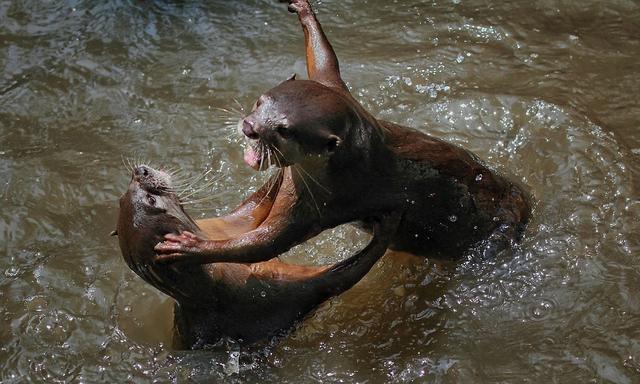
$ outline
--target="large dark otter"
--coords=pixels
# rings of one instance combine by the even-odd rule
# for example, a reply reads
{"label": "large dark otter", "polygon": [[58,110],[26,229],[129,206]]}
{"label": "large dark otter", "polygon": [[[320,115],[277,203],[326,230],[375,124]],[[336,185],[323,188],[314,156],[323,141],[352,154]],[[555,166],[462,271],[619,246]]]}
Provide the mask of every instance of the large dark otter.
{"label": "large dark otter", "polygon": [[143,165],[135,168],[128,189],[120,200],[120,212],[116,231],[123,257],[131,269],[149,283],[176,300],[175,313],[176,342],[178,347],[195,348],[218,341],[222,337],[228,337],[250,343],[289,328],[296,321],[327,299],[348,289],[363,277],[384,253],[390,240],[389,234],[395,229],[398,219],[389,218],[383,223],[375,225],[375,236],[364,250],[344,261],[331,266],[301,266],[283,263],[277,259],[256,264],[218,263],[201,265],[183,264],[155,264],[154,246],[165,234],[189,231],[202,238],[221,239],[237,230],[238,223],[209,221],[202,229],[185,212],[176,194],[172,189],[169,175]]}
{"label": "large dark otter", "polygon": [[230,261],[256,262],[270,259],[326,229],[348,222],[356,222],[367,228],[371,227],[370,219],[394,212],[402,215],[402,220],[391,244],[391,248],[416,254],[440,257],[459,256],[476,243],[484,250],[494,252],[506,247],[519,236],[529,217],[530,207],[527,196],[520,187],[487,167],[468,151],[413,129],[374,118],[353,98],[341,77],[337,58],[307,0],[289,1],[289,10],[298,14],[304,33],[309,81],[289,79],[260,96],[250,114],[238,123],[247,140],[244,160],[255,169],[265,169],[273,163],[280,167],[280,173],[227,217],[212,220],[246,221],[244,231],[227,240],[207,240],[186,232],[179,235],[169,234],[156,247],[159,261],[169,262],[204,263]]}

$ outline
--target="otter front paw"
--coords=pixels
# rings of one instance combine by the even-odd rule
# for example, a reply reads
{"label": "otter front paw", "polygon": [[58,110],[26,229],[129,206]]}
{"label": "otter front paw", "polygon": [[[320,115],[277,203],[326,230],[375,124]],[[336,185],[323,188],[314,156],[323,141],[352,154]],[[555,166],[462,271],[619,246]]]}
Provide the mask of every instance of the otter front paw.
{"label": "otter front paw", "polygon": [[281,3],[288,3],[288,8],[289,12],[300,14],[311,13],[311,6],[308,1],[309,0],[280,0]]}
{"label": "otter front paw", "polygon": [[154,248],[157,253],[155,261],[161,263],[169,263],[182,261],[189,255],[197,254],[201,252],[201,244],[204,241],[191,232],[184,231],[178,235],[171,233],[165,235],[165,241],[157,244]]}

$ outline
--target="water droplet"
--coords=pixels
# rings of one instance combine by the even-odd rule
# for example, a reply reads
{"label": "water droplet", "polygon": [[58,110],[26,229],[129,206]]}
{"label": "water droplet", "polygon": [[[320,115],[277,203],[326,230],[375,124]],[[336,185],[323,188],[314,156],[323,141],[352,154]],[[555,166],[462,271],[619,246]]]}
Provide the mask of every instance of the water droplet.
{"label": "water droplet", "polygon": [[12,266],[7,269],[6,269],[4,274],[5,274],[6,277],[15,277],[20,273],[20,269],[19,268],[15,266]]}
{"label": "water droplet", "polygon": [[266,298],[266,292],[265,291],[261,291],[260,294],[260,296],[264,298],[265,296]]}
{"label": "water droplet", "polygon": [[532,305],[529,309],[529,317],[535,320],[542,320],[546,318],[554,311],[556,306],[554,302],[548,299],[542,299],[541,301]]}
{"label": "water droplet", "polygon": [[475,179],[476,182],[480,182],[481,181],[483,177],[482,173],[481,173],[477,175]]}
{"label": "water droplet", "polygon": [[450,222],[456,222],[458,218],[457,217],[456,215],[450,215],[448,218]]}
{"label": "water droplet", "polygon": [[459,54],[455,60],[457,63],[462,63],[464,61],[465,57],[465,56],[461,54],[460,55]]}
{"label": "water droplet", "polygon": [[226,364],[223,364],[223,368],[224,372],[227,376],[235,374],[238,374],[240,369],[239,359],[240,355],[238,351],[233,351],[229,353],[229,358]]}

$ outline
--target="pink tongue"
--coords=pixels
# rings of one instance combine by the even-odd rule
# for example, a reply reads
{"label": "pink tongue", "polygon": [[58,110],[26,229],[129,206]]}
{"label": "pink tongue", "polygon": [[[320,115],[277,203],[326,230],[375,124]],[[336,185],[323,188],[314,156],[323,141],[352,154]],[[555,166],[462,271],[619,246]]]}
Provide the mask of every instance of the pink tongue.
{"label": "pink tongue", "polygon": [[257,153],[252,147],[253,146],[249,145],[245,148],[244,153],[244,159],[245,163],[252,167],[255,170],[259,170],[260,166],[260,159]]}

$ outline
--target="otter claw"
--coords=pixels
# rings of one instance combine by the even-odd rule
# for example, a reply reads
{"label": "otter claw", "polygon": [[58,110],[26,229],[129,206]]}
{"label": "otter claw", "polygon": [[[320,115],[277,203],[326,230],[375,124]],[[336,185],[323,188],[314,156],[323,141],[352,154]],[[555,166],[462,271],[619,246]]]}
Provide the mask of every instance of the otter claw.
{"label": "otter claw", "polygon": [[186,254],[192,253],[197,253],[199,250],[199,245],[201,241],[196,235],[190,232],[184,231],[179,234],[170,233],[165,235],[165,241],[157,244],[154,249],[158,254],[155,261],[164,262],[169,262]]}
{"label": "otter claw", "polygon": [[175,242],[186,243],[184,242],[190,241],[197,240],[197,236],[196,235],[192,233],[187,231],[184,231],[179,234],[172,233],[168,233],[165,235],[165,239],[168,240]]}

